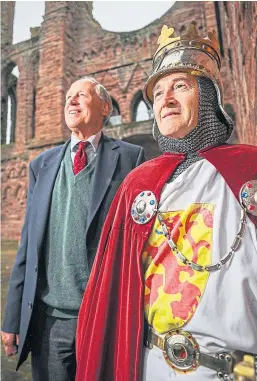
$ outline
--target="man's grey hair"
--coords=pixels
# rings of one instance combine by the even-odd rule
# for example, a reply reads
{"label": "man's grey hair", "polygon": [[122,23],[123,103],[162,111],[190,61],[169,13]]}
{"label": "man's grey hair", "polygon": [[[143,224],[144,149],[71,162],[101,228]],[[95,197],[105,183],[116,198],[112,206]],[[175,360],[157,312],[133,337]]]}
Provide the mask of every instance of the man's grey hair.
{"label": "man's grey hair", "polygon": [[103,102],[107,102],[110,108],[109,113],[104,119],[104,124],[107,124],[108,121],[111,116],[113,109],[112,100],[108,92],[104,86],[97,81],[92,77],[88,76],[84,76],[84,77],[79,78],[79,80],[83,80],[87,82],[90,82],[96,85],[95,87],[96,93]]}

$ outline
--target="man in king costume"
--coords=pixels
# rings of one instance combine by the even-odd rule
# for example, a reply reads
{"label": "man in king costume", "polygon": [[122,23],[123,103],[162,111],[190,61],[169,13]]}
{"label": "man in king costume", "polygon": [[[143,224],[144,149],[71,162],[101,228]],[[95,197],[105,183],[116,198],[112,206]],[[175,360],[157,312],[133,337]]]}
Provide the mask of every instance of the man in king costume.
{"label": "man in king costume", "polygon": [[208,33],[208,37],[202,38],[192,24],[182,36],[174,37],[174,29],[164,26],[158,41],[159,45],[153,59],[153,71],[144,88],[145,99],[153,107],[154,117],[153,134],[158,143],[163,155],[145,163],[131,172],[121,186],[113,202],[104,227],[97,255],[80,311],[77,334],[77,370],[76,381],[182,381],[233,380],[234,367],[246,354],[257,355],[257,246],[256,229],[257,217],[257,147],[246,145],[230,145],[226,143],[232,132],[232,122],[223,109],[220,76],[220,53],[215,33]]}

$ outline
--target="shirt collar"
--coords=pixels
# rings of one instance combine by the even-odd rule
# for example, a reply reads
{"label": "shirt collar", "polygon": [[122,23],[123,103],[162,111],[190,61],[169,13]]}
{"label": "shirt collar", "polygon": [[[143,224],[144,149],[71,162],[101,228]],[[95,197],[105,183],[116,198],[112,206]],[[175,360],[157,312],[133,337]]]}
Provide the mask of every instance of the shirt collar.
{"label": "shirt collar", "polygon": [[[102,131],[99,131],[98,133],[89,137],[86,141],[90,143],[94,151],[95,154],[98,148],[99,144],[99,143],[102,133]],[[73,151],[76,146],[82,140],[78,139],[72,132],[71,137],[71,151]]]}

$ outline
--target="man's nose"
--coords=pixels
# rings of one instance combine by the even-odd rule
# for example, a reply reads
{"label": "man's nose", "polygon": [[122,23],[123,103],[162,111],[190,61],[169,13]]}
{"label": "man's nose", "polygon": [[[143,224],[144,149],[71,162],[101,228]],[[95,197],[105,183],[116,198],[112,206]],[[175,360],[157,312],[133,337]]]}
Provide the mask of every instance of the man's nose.
{"label": "man's nose", "polygon": [[78,102],[77,97],[78,96],[75,95],[71,96],[70,100],[70,104],[77,104]]}
{"label": "man's nose", "polygon": [[166,105],[171,104],[176,104],[177,102],[172,91],[170,90],[166,90],[168,91],[165,91],[163,99],[163,101]]}

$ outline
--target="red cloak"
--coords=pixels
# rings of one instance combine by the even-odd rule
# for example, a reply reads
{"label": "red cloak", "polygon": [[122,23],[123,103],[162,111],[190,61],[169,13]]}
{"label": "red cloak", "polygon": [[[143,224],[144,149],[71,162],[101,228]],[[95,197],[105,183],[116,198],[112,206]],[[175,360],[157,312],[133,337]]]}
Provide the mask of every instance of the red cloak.
{"label": "red cloak", "polygon": [[[184,154],[165,154],[139,166],[128,175],[116,195],[112,204],[103,229],[97,254],[87,288],[82,303],[79,315],[77,333],[77,370],[76,381],[141,381],[143,344],[144,318],[144,278],[141,258],[143,249],[152,229],[155,219],[151,219],[147,224],[139,225],[132,220],[131,213],[131,207],[134,200],[141,191],[149,190],[153,192],[159,202],[162,189],[164,185],[176,168],[184,159]],[[200,155],[211,163],[223,177],[237,199],[242,185],[246,182],[257,178],[257,147],[246,145],[225,145],[198,151]],[[257,218],[251,216],[252,221],[257,225]]]}

